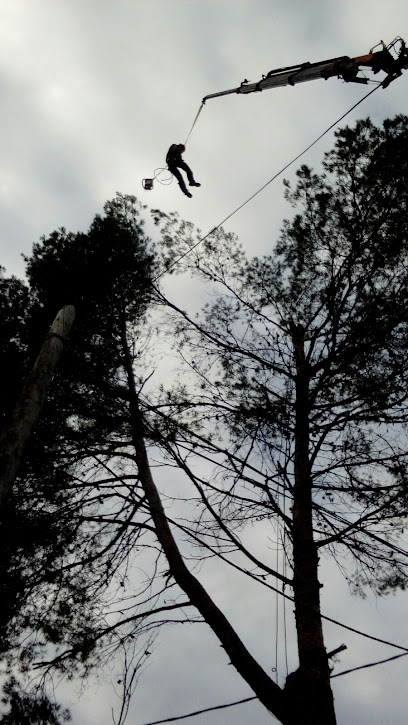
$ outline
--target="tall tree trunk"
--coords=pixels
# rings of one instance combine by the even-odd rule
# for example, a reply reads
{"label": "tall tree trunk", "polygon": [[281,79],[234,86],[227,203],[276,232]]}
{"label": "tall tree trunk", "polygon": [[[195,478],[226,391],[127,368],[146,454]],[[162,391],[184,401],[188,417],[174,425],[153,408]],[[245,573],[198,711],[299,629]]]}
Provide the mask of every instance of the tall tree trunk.
{"label": "tall tree trunk", "polygon": [[293,514],[293,557],[294,573],[293,584],[299,659],[299,669],[288,677],[286,688],[289,702],[293,704],[293,723],[302,723],[302,725],[335,725],[336,721],[330,679],[330,670],[324,642],[320,609],[320,585],[318,579],[318,554],[313,535],[312,488],[309,455],[309,372],[304,350],[304,329],[300,326],[293,326],[292,335],[296,365],[296,407],[294,472],[295,476]]}
{"label": "tall tree trunk", "polygon": [[123,330],[122,339],[130,396],[130,409],[132,425],[132,435],[140,481],[147,499],[158,539],[168,562],[170,571],[176,582],[189,598],[190,602],[195,606],[218,639],[234,667],[248,684],[265,707],[276,716],[283,725],[291,725],[291,720],[287,720],[287,707],[283,690],[273,681],[249,652],[229,622],[201,584],[187,568],[173,535],[164,510],[159,493],[152,476],[145,445],[143,423],[139,409],[137,392],[133,372],[132,359],[127,345],[125,332]]}
{"label": "tall tree trunk", "polygon": [[75,315],[75,309],[71,304],[60,309],[41,348],[33,367],[27,378],[16,404],[0,436],[0,509],[13,484],[22,461],[25,449],[35,423],[45,402],[48,390],[67,335],[69,334]]}

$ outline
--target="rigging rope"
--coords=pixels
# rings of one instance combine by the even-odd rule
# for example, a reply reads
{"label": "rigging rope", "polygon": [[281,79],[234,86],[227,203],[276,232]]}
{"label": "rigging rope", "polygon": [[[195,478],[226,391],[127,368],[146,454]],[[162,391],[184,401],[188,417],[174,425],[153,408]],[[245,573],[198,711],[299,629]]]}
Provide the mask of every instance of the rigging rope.
{"label": "rigging rope", "polygon": [[[288,656],[287,633],[286,606],[287,601],[285,597],[283,597],[283,619],[284,641],[284,652],[286,668],[286,678],[289,674],[288,663]],[[285,521],[282,522],[283,532],[282,542],[283,554],[283,564],[282,573],[285,578],[287,577],[286,564],[287,552],[286,554],[287,544],[287,535]],[[285,517],[286,515],[286,499],[287,495],[286,488],[286,478],[284,478],[283,487],[283,501],[282,510]],[[285,589],[285,584],[282,584],[283,593]]]}
{"label": "rigging rope", "polygon": [[194,120],[191,128],[184,143],[185,147],[187,145],[187,141],[188,141],[190,137],[195,125],[196,125],[198,118],[204,106],[204,103],[202,103],[198,111]]}
{"label": "rigging rope", "polygon": [[[254,198],[285,171],[306,153],[328,133],[332,129],[349,114],[377,90],[382,86],[379,84],[364,96],[343,114],[301,152],[290,161],[275,174],[261,187],[245,201],[241,204],[213,228],[207,234],[201,238],[191,247],[173,262],[161,273],[153,279],[153,284],[177,264],[200,244],[223,225],[228,220],[233,216]],[[202,104],[191,128],[188,139],[204,104]]]}
{"label": "rigging rope", "polygon": [[[280,598],[278,589],[275,594],[275,661],[275,667],[271,669],[275,674],[275,679],[277,685],[278,683],[278,664],[279,642],[279,602]],[[279,572],[279,554],[280,532],[279,520],[278,519],[276,526],[276,571]]]}
{"label": "rigging rope", "polygon": [[171,184],[173,180],[173,176],[171,172],[169,172],[171,177],[167,177],[163,179],[158,178],[163,174],[163,172],[169,171],[167,167],[158,167],[154,172],[154,176],[153,178],[163,185],[169,185]]}
{"label": "rigging rope", "polygon": [[196,711],[180,716],[172,717],[148,723],[144,725],[160,725],[164,723],[172,722],[202,714],[208,712],[216,710],[223,709],[231,707],[258,699],[256,696],[253,696],[234,702],[216,706],[210,707],[200,710]]}

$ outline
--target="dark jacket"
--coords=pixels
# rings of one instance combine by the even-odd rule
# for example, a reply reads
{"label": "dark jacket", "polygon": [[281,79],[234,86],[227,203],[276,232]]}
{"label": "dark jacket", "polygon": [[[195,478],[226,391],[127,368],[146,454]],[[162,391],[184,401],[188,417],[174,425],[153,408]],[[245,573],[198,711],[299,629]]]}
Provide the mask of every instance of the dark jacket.
{"label": "dark jacket", "polygon": [[169,166],[173,165],[174,166],[178,166],[181,161],[182,163],[182,158],[181,154],[179,150],[179,144],[172,144],[169,149],[166,156],[166,162]]}

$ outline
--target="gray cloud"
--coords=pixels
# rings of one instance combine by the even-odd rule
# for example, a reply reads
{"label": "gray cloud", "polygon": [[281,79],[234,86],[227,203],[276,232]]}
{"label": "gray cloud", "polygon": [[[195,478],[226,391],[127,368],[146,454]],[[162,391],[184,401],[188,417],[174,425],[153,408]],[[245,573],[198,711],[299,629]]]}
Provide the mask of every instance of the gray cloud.
{"label": "gray cloud", "polygon": [[[86,229],[94,215],[117,190],[138,195],[144,202],[190,219],[205,233],[245,200],[367,91],[332,79],[245,97],[232,96],[208,102],[191,137],[186,155],[202,185],[190,201],[181,195],[175,182],[169,187],[157,185],[151,195],[142,191],[141,180],[163,164],[168,145],[185,138],[204,95],[238,85],[245,77],[253,81],[274,67],[348,54],[360,55],[381,39],[389,42],[396,34],[407,35],[408,9],[405,0],[341,0],[275,0],[156,0],[146,3],[129,0],[71,0],[65,3],[52,0],[9,0],[2,3],[0,33],[1,166],[0,171],[0,260],[11,272],[22,273],[21,252],[29,252],[32,243],[55,228]],[[156,654],[140,683],[129,718],[130,725],[249,695],[248,689],[226,663],[223,653],[203,624],[179,632],[172,629],[161,637]],[[403,660],[335,681],[339,724],[402,725],[406,722],[405,686],[408,662]],[[270,600],[260,591],[244,588],[239,578],[211,567],[204,574],[211,590],[266,667],[273,667],[274,640]],[[327,614],[388,639],[407,644],[405,593],[378,603],[352,600],[336,572],[325,563],[324,603]],[[282,183],[278,180],[228,222],[227,229],[238,233],[249,254],[272,251],[283,217],[291,213],[282,200]],[[378,122],[397,113],[408,113],[407,74],[384,91],[380,91],[347,119],[348,123],[369,114]],[[106,683],[90,690],[80,702],[65,685],[63,697],[73,705],[74,722],[108,724],[114,696]],[[346,640],[349,649],[340,658],[344,668],[386,656],[388,650],[327,625],[328,639],[335,646]],[[250,704],[222,713],[222,725],[271,722],[261,706]],[[334,137],[330,134],[302,160],[317,167]],[[189,282],[182,289],[172,280],[169,287],[177,300],[185,303],[195,289]],[[221,722],[217,713],[190,721],[203,724]],[[296,165],[284,175],[293,179]],[[296,665],[291,641],[291,662]]]}

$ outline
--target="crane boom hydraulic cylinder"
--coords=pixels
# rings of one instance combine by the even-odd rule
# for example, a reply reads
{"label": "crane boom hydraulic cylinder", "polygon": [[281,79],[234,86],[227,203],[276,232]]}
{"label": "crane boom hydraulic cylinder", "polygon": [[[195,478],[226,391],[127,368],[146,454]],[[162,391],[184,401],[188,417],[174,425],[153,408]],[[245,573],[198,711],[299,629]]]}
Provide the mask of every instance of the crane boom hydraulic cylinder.
{"label": "crane boom hydraulic cylinder", "polygon": [[365,84],[369,83],[369,78],[359,74],[363,69],[369,70],[374,74],[385,71],[386,77],[380,83],[384,89],[396,78],[402,74],[402,70],[408,68],[408,51],[402,38],[397,38],[387,46],[381,41],[382,50],[378,51],[370,50],[369,54],[351,58],[347,56],[338,57],[314,63],[307,62],[300,64],[271,70],[257,82],[251,83],[245,79],[239,87],[207,95],[203,99],[203,103],[212,98],[232,94],[245,94],[288,85],[293,86],[303,82],[319,79],[327,79],[331,77],[337,77],[349,82]]}

